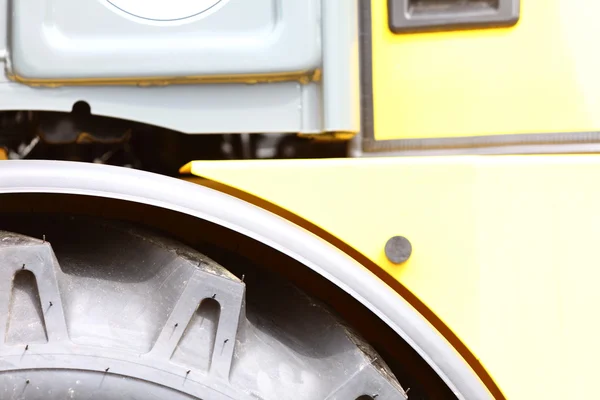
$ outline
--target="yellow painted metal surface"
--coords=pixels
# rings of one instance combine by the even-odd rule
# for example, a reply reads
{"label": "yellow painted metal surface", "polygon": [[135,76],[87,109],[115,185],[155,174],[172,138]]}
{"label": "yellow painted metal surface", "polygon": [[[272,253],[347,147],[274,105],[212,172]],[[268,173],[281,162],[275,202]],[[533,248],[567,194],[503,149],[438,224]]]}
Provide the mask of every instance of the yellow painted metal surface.
{"label": "yellow painted metal surface", "polygon": [[[600,253],[597,248],[600,235],[600,191],[595,188],[600,175],[600,156],[510,156],[471,157],[208,162],[194,162],[184,170],[235,187],[278,205],[312,222],[346,242],[383,268],[409,289],[447,324],[479,359],[508,399],[540,399],[593,398],[597,387],[596,364],[600,356],[600,323],[594,313],[600,306]],[[384,256],[384,243],[393,235],[405,235],[413,245],[413,255],[404,265],[392,265]]]}
{"label": "yellow painted metal surface", "polygon": [[373,81],[375,137],[380,140],[388,139],[445,137],[513,133],[540,133],[600,130],[600,54],[597,50],[596,38],[600,36],[600,2],[589,0],[521,0],[521,18],[517,25],[509,28],[430,33],[394,34],[387,27],[387,0],[372,0],[373,48]]}

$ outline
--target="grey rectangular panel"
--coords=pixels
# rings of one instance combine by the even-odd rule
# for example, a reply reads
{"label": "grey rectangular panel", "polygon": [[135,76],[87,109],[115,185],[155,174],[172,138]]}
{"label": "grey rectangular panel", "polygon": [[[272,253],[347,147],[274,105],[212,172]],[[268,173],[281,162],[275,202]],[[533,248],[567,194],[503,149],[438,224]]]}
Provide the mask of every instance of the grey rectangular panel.
{"label": "grey rectangular panel", "polygon": [[[0,49],[8,36],[8,59],[0,61],[11,78],[27,85],[11,81],[4,75],[0,76],[0,110],[41,110],[69,112],[77,101],[87,101],[93,114],[147,123],[187,133],[290,133],[355,132],[359,130],[358,51],[357,11],[359,0],[0,0],[0,42]],[[6,13],[7,1],[12,9]]]}
{"label": "grey rectangular panel", "polygon": [[430,30],[448,30],[460,28],[480,28],[513,25],[518,21],[520,8],[519,0],[388,0],[389,12],[389,24],[392,31],[397,33],[409,31]]}
{"label": "grey rectangular panel", "polygon": [[[76,101],[85,101],[90,105],[93,114],[131,120],[164,127],[186,133],[235,133],[239,132],[262,133],[296,132],[317,133],[321,130],[319,115],[321,105],[315,83],[304,85],[294,82],[263,83],[254,85],[238,84],[173,85],[162,87],[106,86],[67,86],[55,88],[36,88],[13,82],[0,83],[0,110],[51,110],[69,112]],[[302,96],[302,91],[307,91],[307,96]]]}
{"label": "grey rectangular panel", "polygon": [[322,86],[324,109],[323,130],[329,132],[355,132],[359,130],[360,123],[358,61],[359,56],[358,43],[358,2],[363,0],[324,0],[322,9],[323,53],[323,70],[321,82]]}
{"label": "grey rectangular panel", "polygon": [[13,0],[10,39],[10,58],[9,71],[17,80],[33,82],[59,82],[77,80],[85,81],[105,80],[142,82],[161,78],[165,83],[198,79],[230,79],[260,80],[263,75],[273,79],[291,79],[310,74],[321,66],[320,24],[321,0],[315,0],[102,0]]}
{"label": "grey rectangular panel", "polygon": [[7,0],[0,0],[0,60],[4,60],[7,52],[7,41],[8,23],[7,25],[8,17],[8,11]]}

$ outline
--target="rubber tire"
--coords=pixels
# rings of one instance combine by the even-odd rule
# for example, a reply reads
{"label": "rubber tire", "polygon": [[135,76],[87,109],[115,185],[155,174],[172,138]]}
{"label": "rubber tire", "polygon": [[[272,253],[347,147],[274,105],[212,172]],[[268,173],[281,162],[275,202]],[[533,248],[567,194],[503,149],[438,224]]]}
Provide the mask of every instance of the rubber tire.
{"label": "rubber tire", "polygon": [[336,399],[353,400],[358,398],[407,399],[406,394],[380,357],[360,338],[324,307],[291,285],[258,271],[245,277],[243,281],[202,254],[157,234],[115,222],[84,218],[55,216],[17,229],[38,238],[0,231],[0,306],[0,323],[7,327],[0,332],[0,399],[206,399]]}

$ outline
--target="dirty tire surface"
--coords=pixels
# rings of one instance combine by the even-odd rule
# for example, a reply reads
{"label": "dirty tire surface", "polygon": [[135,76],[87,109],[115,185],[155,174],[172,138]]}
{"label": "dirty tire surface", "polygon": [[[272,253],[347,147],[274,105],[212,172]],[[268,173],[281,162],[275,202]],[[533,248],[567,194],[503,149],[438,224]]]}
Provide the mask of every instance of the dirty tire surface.
{"label": "dirty tire surface", "polygon": [[177,242],[129,225],[87,218],[55,217],[18,228],[30,236],[0,230],[0,309],[0,322],[5,328],[0,330],[0,399],[116,399],[274,399],[406,399],[405,393],[379,356],[325,308],[289,284],[265,276],[249,287],[229,271],[197,252]]}

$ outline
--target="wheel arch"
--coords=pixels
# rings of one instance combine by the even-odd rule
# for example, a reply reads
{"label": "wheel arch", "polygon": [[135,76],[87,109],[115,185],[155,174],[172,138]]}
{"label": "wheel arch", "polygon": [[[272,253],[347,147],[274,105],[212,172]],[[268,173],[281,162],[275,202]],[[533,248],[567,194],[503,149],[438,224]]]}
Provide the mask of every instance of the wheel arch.
{"label": "wheel arch", "polygon": [[453,346],[429,321],[395,290],[373,274],[352,256],[335,245],[283,217],[227,193],[192,183],[158,175],[128,169],[81,163],[48,161],[8,161],[0,164],[0,194],[31,193],[88,196],[100,199],[112,199],[161,208],[204,220],[257,241],[297,261],[341,289],[374,314],[399,336],[430,366],[459,398],[472,399],[491,398],[490,391],[478,375]]}

